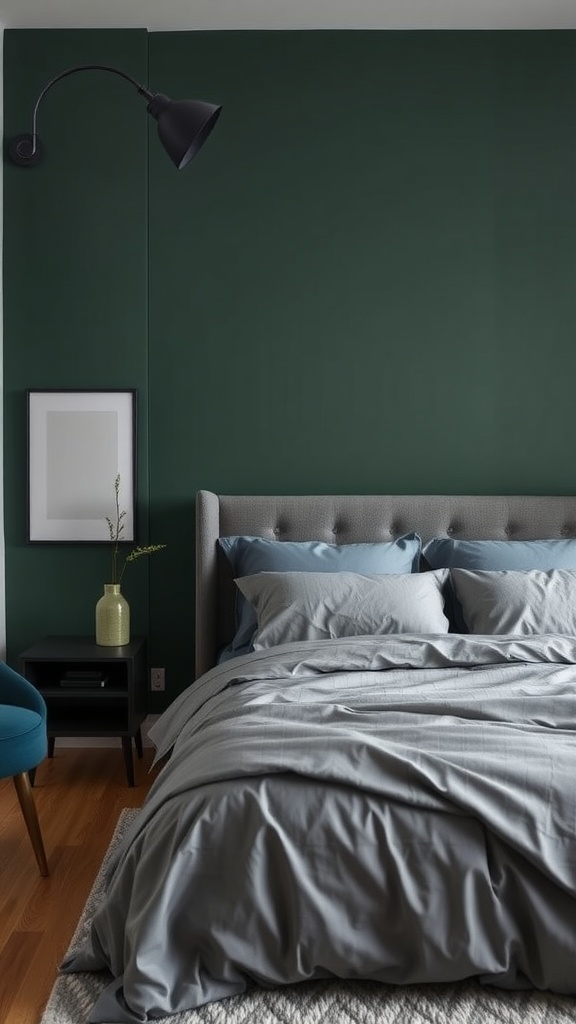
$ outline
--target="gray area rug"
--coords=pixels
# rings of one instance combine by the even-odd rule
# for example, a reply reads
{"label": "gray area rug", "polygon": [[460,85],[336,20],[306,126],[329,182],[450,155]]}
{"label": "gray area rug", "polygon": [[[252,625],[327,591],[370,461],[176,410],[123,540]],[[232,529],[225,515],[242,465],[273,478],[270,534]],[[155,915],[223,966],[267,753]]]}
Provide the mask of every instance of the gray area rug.
{"label": "gray area rug", "polygon": [[[344,982],[323,980],[277,989],[253,989],[245,994],[207,1005],[198,1009],[162,1018],[163,1024],[576,1024],[576,999],[532,992],[505,992],[483,988],[472,982],[450,985],[393,987],[370,982]],[[111,976],[99,974],[79,974],[58,976],[40,1024],[86,1024],[93,1003]],[[90,894],[70,945],[70,950],[81,941],[96,907],[103,896],[102,877],[107,859],[138,811],[123,810],[108,851]]]}

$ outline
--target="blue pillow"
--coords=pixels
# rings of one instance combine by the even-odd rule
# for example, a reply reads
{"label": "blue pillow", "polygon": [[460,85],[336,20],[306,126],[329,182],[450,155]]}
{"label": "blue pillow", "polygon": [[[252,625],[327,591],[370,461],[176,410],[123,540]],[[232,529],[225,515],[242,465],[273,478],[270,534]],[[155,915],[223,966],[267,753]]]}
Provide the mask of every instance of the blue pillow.
{"label": "blue pillow", "polygon": [[[519,571],[565,569],[576,569],[576,539],[508,540],[459,540],[448,538],[434,538],[423,547],[423,557],[432,569],[451,568],[486,571],[513,570]],[[467,633],[468,628],[451,578],[447,599],[446,610],[451,623],[450,632]]]}
{"label": "blue pillow", "polygon": [[[421,539],[416,533],[409,533],[391,542],[359,543],[336,545],[316,541],[304,542],[280,541],[248,536],[231,536],[219,538],[219,544],[231,564],[234,577],[241,577],[263,572],[303,571],[320,572],[349,572],[373,574],[404,574],[418,571],[421,551]],[[236,601],[236,634],[232,643],[233,652],[249,646],[257,626],[255,609],[239,592]]]}
{"label": "blue pillow", "polygon": [[456,540],[448,538],[434,538],[423,547],[423,555],[432,569],[447,568],[459,568],[471,570],[497,571],[502,570],[529,570],[576,569],[576,539],[508,540],[503,541],[487,540]]}

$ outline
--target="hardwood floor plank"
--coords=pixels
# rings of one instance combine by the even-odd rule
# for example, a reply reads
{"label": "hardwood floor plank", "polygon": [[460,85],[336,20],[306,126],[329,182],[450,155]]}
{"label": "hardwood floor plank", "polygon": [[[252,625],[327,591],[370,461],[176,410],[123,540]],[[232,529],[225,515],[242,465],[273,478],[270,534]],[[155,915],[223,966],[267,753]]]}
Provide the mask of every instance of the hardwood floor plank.
{"label": "hardwood floor plank", "polygon": [[11,780],[1,780],[0,787],[0,1020],[3,1024],[38,1024],[63,958],[107,849],[122,807],[140,807],[159,770],[149,771],[153,752],[145,748],[143,760],[135,758],[135,787],[127,786],[122,748],[56,749],[54,758],[48,759],[38,768],[33,791],[46,850],[50,874],[47,879],[40,876]]}
{"label": "hardwood floor plank", "polygon": [[3,955],[6,957],[6,964],[10,969],[2,969],[2,981],[0,987],[0,1020],[6,1023],[15,1007],[21,1004],[22,980],[29,971],[31,963],[35,961],[37,953],[42,941],[42,932],[18,932],[14,931],[6,945]]}

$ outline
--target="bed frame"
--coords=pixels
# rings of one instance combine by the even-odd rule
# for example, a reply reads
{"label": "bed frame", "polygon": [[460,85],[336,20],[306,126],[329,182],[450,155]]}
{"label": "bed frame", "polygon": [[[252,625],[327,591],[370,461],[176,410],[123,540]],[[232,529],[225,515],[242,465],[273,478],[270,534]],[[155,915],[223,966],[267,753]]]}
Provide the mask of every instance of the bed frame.
{"label": "bed frame", "polygon": [[317,540],[339,544],[393,540],[406,532],[416,531],[424,542],[436,536],[470,539],[535,539],[576,537],[576,496],[514,496],[368,495],[268,496],[220,495],[201,489],[196,497],[196,676],[201,675],[216,663],[217,653],[233,639],[235,586],[229,564],[217,546],[219,536],[234,535],[260,536],[278,540]]}

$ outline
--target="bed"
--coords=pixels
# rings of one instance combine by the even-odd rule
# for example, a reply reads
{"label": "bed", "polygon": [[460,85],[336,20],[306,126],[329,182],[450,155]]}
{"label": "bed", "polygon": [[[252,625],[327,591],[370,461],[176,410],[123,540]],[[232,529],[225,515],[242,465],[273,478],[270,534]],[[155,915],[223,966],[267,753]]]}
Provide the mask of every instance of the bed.
{"label": "bed", "polygon": [[477,979],[485,985],[576,993],[576,496],[224,496],[201,490],[196,499],[196,673],[151,731],[162,768],[131,831],[109,869],[106,899],[94,918],[89,936],[62,967],[64,971],[110,970],[113,980],[92,1010],[90,1021],[145,1022],[240,993],[252,986],[279,986],[319,978],[368,979],[397,985]]}

